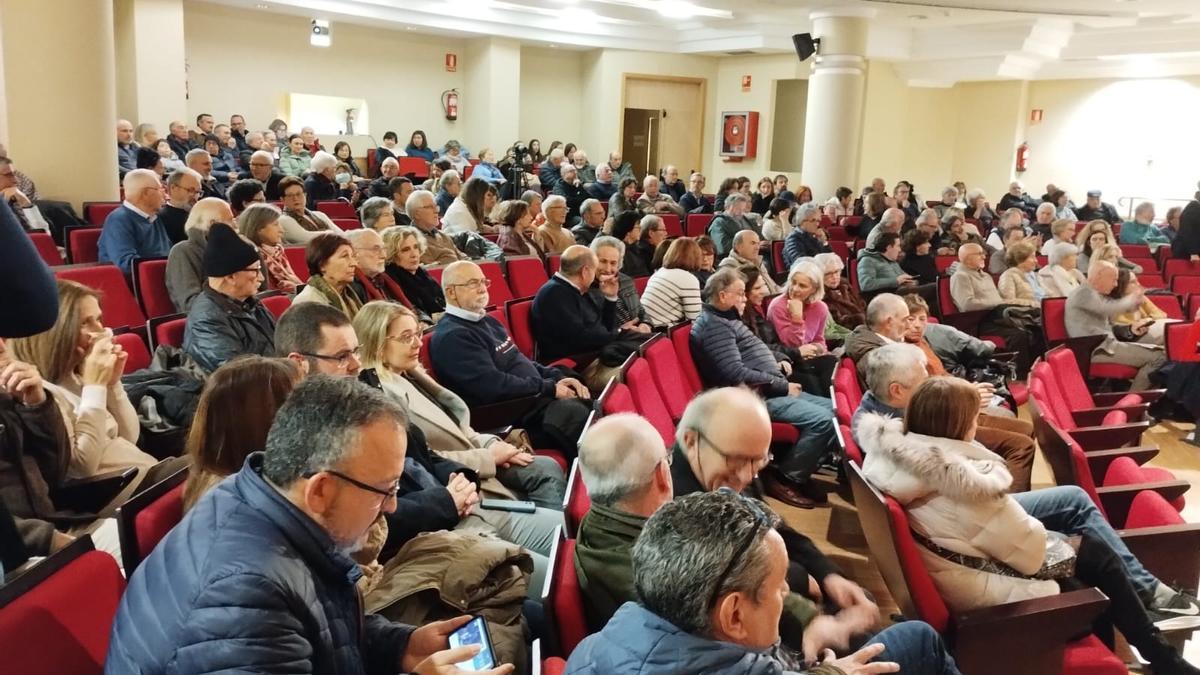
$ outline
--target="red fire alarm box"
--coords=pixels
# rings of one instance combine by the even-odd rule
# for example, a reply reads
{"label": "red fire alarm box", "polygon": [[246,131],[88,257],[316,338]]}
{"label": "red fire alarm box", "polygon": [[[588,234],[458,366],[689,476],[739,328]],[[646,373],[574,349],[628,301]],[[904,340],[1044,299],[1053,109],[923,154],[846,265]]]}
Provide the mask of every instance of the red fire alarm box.
{"label": "red fire alarm box", "polygon": [[744,159],[752,159],[756,157],[758,136],[759,112],[743,111],[745,112],[722,112],[721,117],[721,126],[719,144],[720,150],[719,154],[727,161],[740,161]]}

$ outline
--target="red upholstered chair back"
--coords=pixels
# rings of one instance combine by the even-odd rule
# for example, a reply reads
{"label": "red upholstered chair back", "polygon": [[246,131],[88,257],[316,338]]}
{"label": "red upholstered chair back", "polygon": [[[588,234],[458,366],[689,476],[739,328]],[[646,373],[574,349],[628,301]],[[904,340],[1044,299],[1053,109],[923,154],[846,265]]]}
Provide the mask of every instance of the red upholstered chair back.
{"label": "red upholstered chair back", "polygon": [[563,507],[564,517],[567,537],[575,538],[580,523],[590,508],[591,502],[586,485],[582,477],[581,470],[578,458],[576,458],[571,465]]}
{"label": "red upholstered chair back", "polygon": [[686,382],[694,392],[699,392],[704,388],[691,352],[690,343],[691,323],[685,323],[671,330],[670,336],[679,362],[681,372]]}
{"label": "red upholstered chair back", "polygon": [[625,380],[638,412],[652,424],[662,437],[665,446],[670,447],[674,442],[675,426],[671,416],[663,402],[648,361],[644,358],[636,358],[625,374]]}
{"label": "red upholstered chair back", "polygon": [[339,200],[331,200],[327,201],[319,201],[316,205],[316,210],[326,214],[332,219],[351,219],[357,222],[358,216],[353,206],[347,202]]}
{"label": "red upholstered chair back", "polygon": [[1200,322],[1172,323],[1166,325],[1164,333],[1166,354],[1168,361],[1193,362],[1200,361]]}
{"label": "red upholstered chair back", "polygon": [[949,278],[944,276],[938,278],[937,295],[940,314],[942,319],[958,313],[958,309],[953,300],[950,290],[950,282]]}
{"label": "red upholstered chair back", "polygon": [[429,168],[428,164],[423,158],[417,157],[398,157],[400,176],[412,176],[423,180],[429,177]]}
{"label": "red upholstered chair back", "polygon": [[1187,259],[1177,259],[1174,258],[1166,260],[1163,271],[1164,279],[1170,285],[1175,276],[1182,275],[1187,275],[1200,276],[1200,263],[1194,263]]}
{"label": "red upholstered chair back", "polygon": [[784,245],[785,241],[780,240],[770,242],[771,263],[773,271],[777,274],[783,274],[787,271],[783,256]]}
{"label": "red upholstered chair back", "polygon": [[67,238],[66,245],[69,261],[74,264],[93,263],[99,262],[98,243],[102,229],[95,227],[77,227],[67,229],[66,234]]}
{"label": "red upholstered chair back", "polygon": [[880,493],[863,478],[860,468],[852,463],[846,467],[863,531],[873,558],[889,590],[902,613],[909,617],[925,621],[939,633],[944,635],[949,625],[949,611],[937,590],[920,556],[919,547],[912,538],[906,513],[895,500]]}
{"label": "red upholstered chair back", "polygon": [[531,323],[532,298],[526,298],[509,301],[505,306],[509,331],[516,347],[528,358],[533,359],[535,343]]}
{"label": "red upholstered chair back", "polygon": [[119,508],[116,513],[123,562],[127,576],[151,553],[156,546],[183,517],[183,491],[189,470],[185,467],[136,495]]}
{"label": "red upholstered chair back", "polygon": [[937,255],[935,258],[935,265],[939,274],[945,274],[948,269],[956,262],[958,262],[958,257],[954,255]]}
{"label": "red upholstered chair back", "polygon": [[836,369],[833,378],[833,387],[835,395],[836,411],[839,422],[849,425],[850,419],[860,404],[863,394],[857,378],[857,370],[852,360],[848,358],[843,358]]}
{"label": "red upholstered chair back", "polygon": [[[1109,465],[1104,477],[1103,486],[1108,487],[1126,486],[1161,481],[1175,481],[1175,476],[1168,470],[1151,466],[1140,467],[1134,460],[1127,456],[1115,458]],[[1183,494],[1167,502],[1178,511],[1182,511],[1186,506],[1186,499]]]}
{"label": "red upholstered chair back", "polygon": [[1059,342],[1067,340],[1068,336],[1065,325],[1065,308],[1066,298],[1044,298],[1042,304],[1043,322],[1046,340],[1053,342]]}
{"label": "red upholstered chair back", "polygon": [[672,238],[677,237],[684,236],[684,233],[681,220],[679,216],[672,214],[658,214],[664,224],[667,236]]}
{"label": "red upholstered chair back", "polygon": [[848,459],[858,466],[861,467],[865,458],[854,440],[849,425],[839,423],[837,427],[837,433],[842,446]]}
{"label": "red upholstered chair back", "polygon": [[154,331],[154,345],[168,345],[182,349],[184,335],[186,327],[186,317],[167,321],[157,325]]}
{"label": "red upholstered chair back", "polygon": [[121,207],[121,202],[87,202],[83,204],[84,219],[87,223],[98,226],[102,225],[110,213]]}
{"label": "red upholstered chair back", "polygon": [[554,275],[561,269],[561,254],[552,254],[547,256],[546,263],[547,271],[549,275]]}
{"label": "red upholstered chair back", "polygon": [[1058,433],[1069,449],[1071,467],[1075,478],[1074,483],[1086,492],[1089,498],[1106,518],[1108,517],[1098,496],[1097,487],[1085,454],[1081,447],[1064,433]]}
{"label": "red upholstered chair back", "polygon": [[1046,360],[1053,377],[1063,398],[1078,407],[1095,407],[1094,401],[1086,382],[1079,368],[1077,359],[1072,351],[1064,346],[1050,350],[1046,355]]}
{"label": "red upholstered chair back", "polygon": [[1124,525],[1124,529],[1133,529],[1177,525],[1184,525],[1186,521],[1181,516],[1174,506],[1159,494],[1150,490],[1142,490],[1133,499]]}
{"label": "red upholstered chair back", "polygon": [[491,285],[488,289],[489,295],[489,306],[503,307],[507,302],[515,297],[512,292],[499,262],[493,261],[476,261],[477,264],[487,279],[491,281]]}
{"label": "red upholstered chair back", "polygon": [[125,580],[114,558],[108,554],[93,550],[90,538],[82,537],[73,544],[37,564],[21,577],[0,589],[0,649],[4,653],[4,671],[26,675],[99,675],[103,673],[112,625],[125,585]]}
{"label": "red upholstered chair back", "polygon": [[432,377],[436,380],[437,376],[434,370],[430,355],[430,343],[433,335],[432,331],[422,334],[421,347],[419,354],[419,361],[423,369]]}
{"label": "red upholstered chair back", "polygon": [[634,402],[632,394],[628,386],[613,379],[602,394],[598,402],[603,415],[608,415],[625,412],[635,414],[639,412]]}
{"label": "red upholstered chair back", "polygon": [[151,318],[173,314],[177,312],[168,292],[165,279],[167,259],[136,260],[133,270],[135,292],[146,317]]}
{"label": "red upholstered chair back", "polygon": [[278,320],[287,309],[291,306],[292,302],[291,298],[287,294],[278,293],[280,294],[267,295],[260,298],[260,301],[269,312]]}
{"label": "red upholstered chair back", "polygon": [[306,282],[310,275],[305,258],[305,246],[288,246],[284,248],[285,254],[295,274],[302,282]]}
{"label": "red upholstered chair back", "polygon": [[82,284],[101,293],[104,325],[110,328],[128,327],[138,329],[145,325],[146,318],[127,284],[123,273],[115,265],[99,265],[94,267],[62,268],[55,270],[56,277],[60,279],[68,279]]}
{"label": "red upholstered chair back", "polygon": [[[1031,379],[1037,386],[1037,400],[1043,411],[1055,426],[1065,431],[1069,431],[1077,428],[1071,409],[1063,395],[1056,376],[1052,371],[1052,365],[1040,360],[1031,370]],[[1065,350],[1073,362],[1074,358],[1069,350]]]}
{"label": "red upholstered chair back", "polygon": [[331,220],[335,226],[344,231],[348,231],[360,229],[362,228],[360,221],[356,218],[339,218],[331,216]]}
{"label": "red upholstered chair back", "polygon": [[652,341],[645,349],[645,357],[658,386],[663,401],[672,420],[678,422],[691,399],[700,391],[692,387],[681,365],[672,342],[666,338]]}
{"label": "red upholstered chair back", "polygon": [[586,619],[583,608],[583,600],[575,565],[575,541],[564,537],[560,528],[550,554],[549,566],[542,599],[548,628],[557,638],[557,649],[549,649],[567,658],[574,649],[588,634]]}
{"label": "red upholstered chair back", "polygon": [[506,269],[508,281],[512,294],[516,297],[533,297],[548,280],[548,276],[542,260],[535,256],[509,257],[506,262]]}
{"label": "red upholstered chair back", "polygon": [[1172,278],[1170,287],[1172,292],[1185,297],[1190,294],[1200,292],[1200,276],[1190,275],[1178,275]]}
{"label": "red upholstered chair back", "polygon": [[503,305],[487,312],[487,315],[498,321],[508,332],[508,322]]}
{"label": "red upholstered chair back", "polygon": [[1163,311],[1167,314],[1167,318],[1181,321],[1185,319],[1184,312],[1178,296],[1173,294],[1153,294],[1145,296],[1148,298]]}
{"label": "red upholstered chair back", "polygon": [[56,266],[66,264],[51,235],[44,232],[31,232],[29,235],[39,255],[46,264],[50,266]]}
{"label": "red upholstered chair back", "polygon": [[706,234],[709,225],[714,218],[714,214],[688,214],[686,222],[686,232],[688,236],[694,237],[698,237]]}
{"label": "red upholstered chair back", "polygon": [[122,347],[129,356],[123,372],[127,374],[147,368],[151,365],[152,357],[145,343],[139,335],[131,332],[126,332],[114,336],[113,341]]}

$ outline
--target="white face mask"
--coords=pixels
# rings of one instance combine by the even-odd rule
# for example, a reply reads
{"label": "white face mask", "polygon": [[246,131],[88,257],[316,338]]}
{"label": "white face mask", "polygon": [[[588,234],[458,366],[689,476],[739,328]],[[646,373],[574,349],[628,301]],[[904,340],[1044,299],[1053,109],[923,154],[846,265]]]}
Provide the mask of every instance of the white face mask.
{"label": "white face mask", "polygon": [[346,184],[350,182],[351,178],[351,174],[347,173],[338,173],[335,177],[335,181],[339,184]]}

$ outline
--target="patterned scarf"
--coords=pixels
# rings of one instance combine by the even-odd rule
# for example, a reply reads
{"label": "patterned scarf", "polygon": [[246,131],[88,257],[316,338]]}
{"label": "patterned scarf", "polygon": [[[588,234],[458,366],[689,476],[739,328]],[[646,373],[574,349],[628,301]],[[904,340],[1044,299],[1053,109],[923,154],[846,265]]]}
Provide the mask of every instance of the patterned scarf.
{"label": "patterned scarf", "polygon": [[363,304],[349,285],[339,295],[323,276],[315,275],[309,278],[307,285],[318,292],[334,307],[342,311],[349,319],[353,319]]}

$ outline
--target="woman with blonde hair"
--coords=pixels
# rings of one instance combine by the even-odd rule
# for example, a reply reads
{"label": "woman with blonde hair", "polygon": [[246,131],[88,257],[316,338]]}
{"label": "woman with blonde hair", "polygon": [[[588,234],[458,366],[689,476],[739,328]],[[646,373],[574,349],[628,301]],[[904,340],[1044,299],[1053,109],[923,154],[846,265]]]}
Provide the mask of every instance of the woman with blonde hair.
{"label": "woman with blonde hair", "polygon": [[281,212],[279,208],[271,204],[257,203],[248,206],[237,218],[239,233],[257,246],[267,270],[266,281],[269,287],[291,294],[303,283],[296,274],[284,250],[284,231],[280,220]]}
{"label": "woman with blonde hair", "polygon": [[418,314],[421,322],[430,326],[440,319],[446,308],[445,298],[439,282],[432,277],[420,261],[425,248],[425,238],[418,228],[410,226],[396,226],[385,229],[382,234],[385,250],[385,274],[397,283]]}
{"label": "woman with blonde hair", "polygon": [[1046,528],[1009,493],[1013,479],[1003,459],[977,442],[980,395],[975,385],[956,377],[931,377],[913,390],[902,420],[873,413],[862,415],[856,433],[864,455],[863,474],[867,481],[903,506],[920,555],[938,592],[951,611],[958,613],[1095,586],[1111,600],[1103,616],[1150,662],[1155,673],[1197,674],[1163,637],[1150,618],[1122,559],[1103,539],[1086,531],[1077,544]]}
{"label": "woman with blonde hair", "polygon": [[[148,486],[167,475],[156,459],[138,448],[140,429],[138,415],[120,382],[129,356],[113,339],[111,331],[101,323],[102,311],[99,293],[77,282],[59,279],[57,283],[59,308],[56,323],[51,329],[30,337],[11,340],[10,345],[16,358],[36,366],[44,381],[44,387],[58,405],[71,447],[66,476],[73,479],[92,477],[110,471],[134,468],[138,470],[137,479],[112,503],[117,506],[139,486]],[[169,462],[170,467],[181,468],[177,462]]]}
{"label": "woman with blonde hair", "polygon": [[1001,275],[997,285],[998,291],[1006,303],[1034,307],[1041,307],[1041,301],[1046,295],[1036,271],[1037,262],[1035,244],[1029,240],[1022,240],[1010,245],[1005,254],[1008,267]]}

